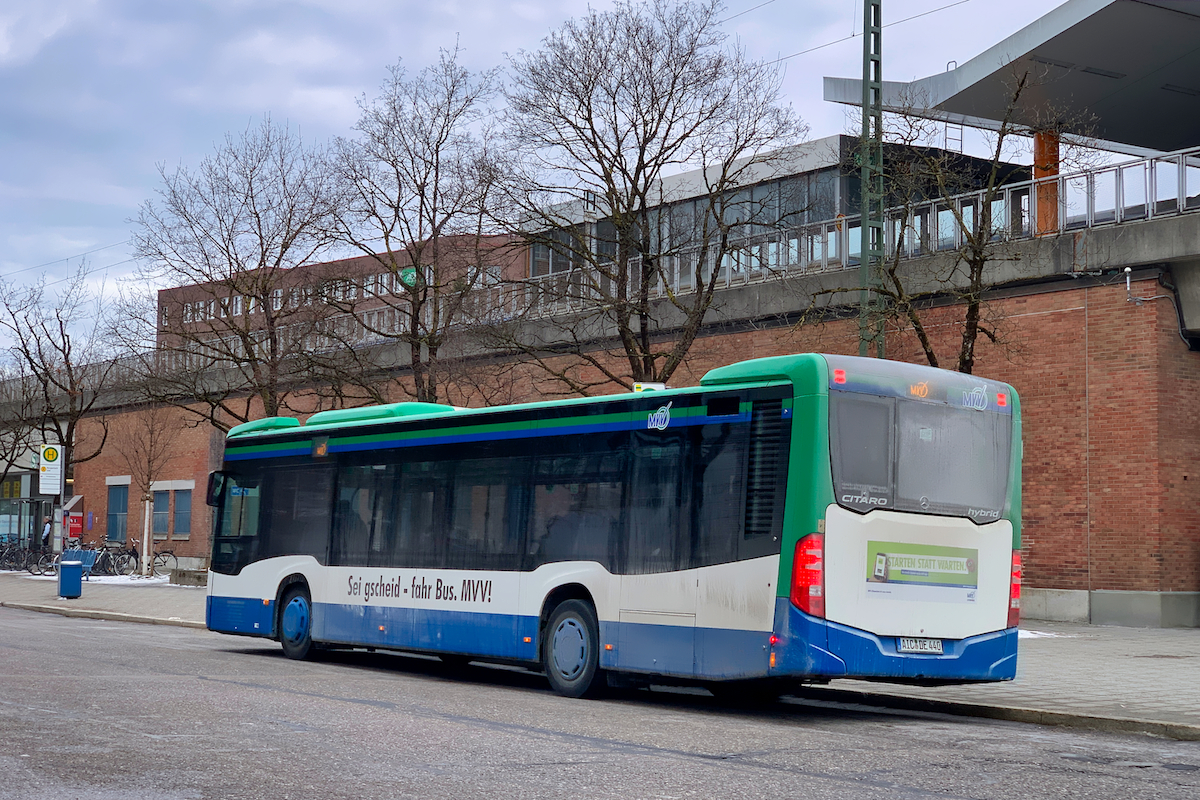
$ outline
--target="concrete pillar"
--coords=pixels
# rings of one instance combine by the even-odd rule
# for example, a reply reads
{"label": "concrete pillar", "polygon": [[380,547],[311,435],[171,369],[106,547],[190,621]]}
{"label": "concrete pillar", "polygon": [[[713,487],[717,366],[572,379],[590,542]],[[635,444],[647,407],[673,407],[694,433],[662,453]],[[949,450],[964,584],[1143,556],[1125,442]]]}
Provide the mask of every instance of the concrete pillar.
{"label": "concrete pillar", "polygon": [[[1039,131],[1034,134],[1034,152],[1033,177],[1037,179],[1053,177],[1059,175],[1060,159],[1060,134],[1052,131]],[[1059,198],[1057,181],[1049,181],[1036,187],[1036,234],[1054,234],[1058,232]]]}

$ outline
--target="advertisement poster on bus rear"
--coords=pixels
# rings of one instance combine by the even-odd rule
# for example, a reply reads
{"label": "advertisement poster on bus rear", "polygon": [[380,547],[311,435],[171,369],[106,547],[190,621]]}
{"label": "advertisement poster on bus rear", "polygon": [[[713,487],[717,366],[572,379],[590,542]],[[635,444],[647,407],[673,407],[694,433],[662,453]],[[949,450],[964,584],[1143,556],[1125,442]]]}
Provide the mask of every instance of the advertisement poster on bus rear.
{"label": "advertisement poster on bus rear", "polygon": [[868,541],[866,575],[868,596],[895,599],[958,603],[972,603],[976,601],[978,586],[978,549],[891,542]]}

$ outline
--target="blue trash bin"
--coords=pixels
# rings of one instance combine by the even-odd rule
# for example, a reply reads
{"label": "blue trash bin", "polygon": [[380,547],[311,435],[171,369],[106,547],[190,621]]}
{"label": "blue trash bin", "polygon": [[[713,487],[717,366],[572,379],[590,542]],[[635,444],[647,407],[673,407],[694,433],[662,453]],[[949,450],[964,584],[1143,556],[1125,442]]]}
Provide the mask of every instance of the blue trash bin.
{"label": "blue trash bin", "polygon": [[80,598],[82,589],[82,561],[61,561],[59,572],[59,597],[71,599]]}

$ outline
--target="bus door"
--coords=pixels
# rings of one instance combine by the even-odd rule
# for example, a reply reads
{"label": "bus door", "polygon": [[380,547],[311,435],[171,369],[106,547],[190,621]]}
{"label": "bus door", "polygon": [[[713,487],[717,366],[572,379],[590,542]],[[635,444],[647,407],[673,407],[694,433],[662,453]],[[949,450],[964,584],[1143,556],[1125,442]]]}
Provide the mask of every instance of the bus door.
{"label": "bus door", "polygon": [[773,626],[790,438],[790,417],[786,416],[781,397],[757,396],[748,403],[743,395],[735,405],[723,397],[709,399],[706,424],[694,430],[694,514],[691,564],[695,569],[698,587],[696,652],[697,676],[718,679],[740,679],[766,674],[768,663],[767,643]]}
{"label": "bus door", "polygon": [[658,415],[662,430],[651,425],[632,435],[628,508],[628,529],[620,596],[618,648],[618,665],[624,669],[676,675],[694,675],[697,580],[695,570],[688,570],[690,529],[689,499],[690,487],[687,428],[668,430],[669,410]]}

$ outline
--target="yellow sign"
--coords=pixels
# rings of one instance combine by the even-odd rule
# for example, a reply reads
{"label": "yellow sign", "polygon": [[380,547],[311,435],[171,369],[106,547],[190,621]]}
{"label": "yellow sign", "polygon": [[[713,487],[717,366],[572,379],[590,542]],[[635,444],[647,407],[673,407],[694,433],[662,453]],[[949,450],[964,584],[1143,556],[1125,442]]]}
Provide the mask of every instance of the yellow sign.
{"label": "yellow sign", "polygon": [[51,446],[45,448],[43,451],[42,460],[45,462],[55,462],[59,458],[59,454],[56,448]]}

